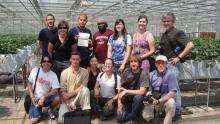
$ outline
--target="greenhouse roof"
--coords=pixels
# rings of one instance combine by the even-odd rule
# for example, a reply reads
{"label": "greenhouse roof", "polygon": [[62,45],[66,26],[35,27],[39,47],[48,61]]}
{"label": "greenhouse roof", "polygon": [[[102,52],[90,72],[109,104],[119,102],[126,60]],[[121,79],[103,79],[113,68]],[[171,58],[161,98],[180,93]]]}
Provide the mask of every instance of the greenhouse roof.
{"label": "greenhouse roof", "polygon": [[[32,31],[37,31],[44,26],[43,23],[43,18],[49,13],[53,13],[56,19],[56,23],[63,19],[68,20],[70,24],[75,24],[77,16],[82,12],[88,14],[89,18],[89,23],[94,24],[99,18],[103,18],[107,20],[112,23],[118,18],[123,18],[127,22],[136,22],[138,15],[145,14],[149,17],[149,21],[151,25],[160,24],[161,15],[169,11],[174,12],[180,25],[183,23],[186,24],[197,23],[216,24],[217,12],[216,13],[217,0],[0,0],[0,27],[2,31],[0,33],[8,31],[21,32],[21,29],[24,32],[31,30]],[[26,28],[22,29],[24,27],[24,24]]]}

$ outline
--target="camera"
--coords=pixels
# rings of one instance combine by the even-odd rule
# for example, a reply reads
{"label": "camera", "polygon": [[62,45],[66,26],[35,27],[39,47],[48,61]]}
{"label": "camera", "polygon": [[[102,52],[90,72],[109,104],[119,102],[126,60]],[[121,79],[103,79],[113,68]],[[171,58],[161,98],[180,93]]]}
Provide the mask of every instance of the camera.
{"label": "camera", "polygon": [[148,95],[144,97],[144,101],[149,103],[150,104],[154,103],[153,102],[152,96],[153,97],[152,95]]}
{"label": "camera", "polygon": [[164,53],[163,52],[163,50],[161,46],[158,46],[155,51],[154,54],[157,55]]}

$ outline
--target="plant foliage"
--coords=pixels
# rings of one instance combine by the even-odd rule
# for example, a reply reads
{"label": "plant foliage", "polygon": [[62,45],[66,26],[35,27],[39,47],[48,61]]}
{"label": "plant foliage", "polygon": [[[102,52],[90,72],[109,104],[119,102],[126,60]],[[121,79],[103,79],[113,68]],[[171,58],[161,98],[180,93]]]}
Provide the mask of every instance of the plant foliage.
{"label": "plant foliage", "polygon": [[17,53],[18,48],[19,49],[22,49],[23,47],[34,43],[35,41],[36,43],[36,35],[3,35],[1,36],[0,37],[0,54],[13,54]]}

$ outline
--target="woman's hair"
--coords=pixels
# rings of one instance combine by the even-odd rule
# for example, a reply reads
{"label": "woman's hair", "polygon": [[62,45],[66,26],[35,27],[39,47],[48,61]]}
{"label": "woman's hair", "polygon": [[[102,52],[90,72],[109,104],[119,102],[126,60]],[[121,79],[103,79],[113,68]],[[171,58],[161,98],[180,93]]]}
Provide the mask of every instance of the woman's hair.
{"label": "woman's hair", "polygon": [[139,65],[140,68],[142,64],[142,62],[141,57],[139,55],[135,54],[133,56],[132,54],[129,58],[129,63],[131,60],[135,60],[138,61]]}
{"label": "woman's hair", "polygon": [[124,20],[122,19],[117,19],[115,22],[114,28],[113,39],[117,39],[119,37],[119,33],[118,32],[116,29],[116,25],[119,25],[117,24],[122,23],[124,26],[123,30],[122,31],[122,35],[125,36],[127,35],[127,31],[125,27],[125,24]]}
{"label": "woman's hair", "polygon": [[61,20],[58,24],[58,30],[59,28],[59,27],[63,26],[67,27],[67,33],[69,30],[69,25],[67,21],[63,20]]}
{"label": "woman's hair", "polygon": [[44,60],[44,58],[48,58],[51,64],[53,65],[52,60],[52,58],[48,55],[43,55],[40,62],[41,66]]}
{"label": "woman's hair", "polygon": [[108,60],[109,60],[113,63],[112,64],[114,68],[114,62],[112,58],[107,58],[106,57],[105,62]]}
{"label": "woman's hair", "polygon": [[93,58],[96,58],[98,61],[98,58],[96,54],[93,54],[89,59],[89,67],[90,65],[91,67],[90,62]]}
{"label": "woman's hair", "polygon": [[141,19],[145,19],[148,24],[148,17],[145,15],[141,15],[138,17],[138,21]]}

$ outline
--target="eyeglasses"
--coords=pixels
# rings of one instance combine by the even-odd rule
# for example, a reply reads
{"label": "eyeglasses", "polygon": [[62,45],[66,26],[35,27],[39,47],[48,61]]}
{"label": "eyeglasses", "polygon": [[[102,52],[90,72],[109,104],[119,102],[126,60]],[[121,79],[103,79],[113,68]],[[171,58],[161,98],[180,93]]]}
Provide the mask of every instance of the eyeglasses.
{"label": "eyeglasses", "polygon": [[44,59],[43,63],[51,63],[51,61],[45,60]]}
{"label": "eyeglasses", "polygon": [[58,29],[67,29],[67,27],[58,27]]}

